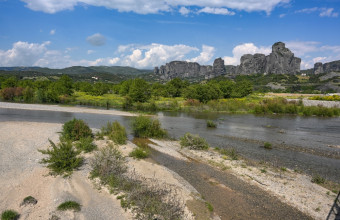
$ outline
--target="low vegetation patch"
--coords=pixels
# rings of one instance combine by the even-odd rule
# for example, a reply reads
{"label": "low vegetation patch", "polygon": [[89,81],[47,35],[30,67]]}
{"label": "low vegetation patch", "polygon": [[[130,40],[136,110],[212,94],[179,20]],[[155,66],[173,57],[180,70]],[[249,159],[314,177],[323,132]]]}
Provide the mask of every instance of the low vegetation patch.
{"label": "low vegetation patch", "polygon": [[265,142],[263,147],[266,149],[271,150],[272,148],[272,144],[268,142]]}
{"label": "low vegetation patch", "polygon": [[228,157],[229,159],[234,160],[238,160],[239,156],[237,152],[234,148],[225,149],[215,148],[216,152],[217,151],[221,154]]}
{"label": "low vegetation patch", "polygon": [[81,210],[81,206],[78,202],[72,201],[67,201],[61,204],[57,207],[57,210],[61,211],[65,211],[70,210],[77,211],[77,212]]}
{"label": "low vegetation patch", "polygon": [[207,123],[207,127],[210,128],[216,128],[217,127],[216,123],[210,120],[208,120]]}
{"label": "low vegetation patch", "polygon": [[320,184],[324,184],[325,183],[325,179],[319,175],[318,174],[314,174],[316,175],[313,175],[311,182],[313,183]]}
{"label": "low vegetation patch", "polygon": [[73,171],[80,167],[83,163],[83,158],[79,156],[80,152],[74,149],[71,142],[62,142],[57,145],[50,140],[49,141],[51,145],[48,150],[37,150],[43,154],[48,155],[48,157],[41,160],[40,163],[45,164],[47,164],[47,166],[50,170],[50,174],[53,175],[62,175],[65,177],[71,175]]}
{"label": "low vegetation patch", "polygon": [[109,139],[113,141],[115,143],[121,145],[126,144],[127,139],[127,135],[125,127],[121,125],[120,124],[120,123],[116,121],[111,124],[109,130],[110,128],[108,135]]}
{"label": "low vegetation patch", "polygon": [[80,138],[79,140],[75,145],[77,149],[86,153],[91,152],[97,148],[97,147],[93,142],[93,138],[91,137],[87,137],[83,138]]}
{"label": "low vegetation patch", "polygon": [[134,149],[129,155],[131,157],[138,159],[144,159],[148,157],[150,153],[147,148],[138,147]]}
{"label": "low vegetation patch", "polygon": [[83,138],[93,137],[93,135],[91,130],[89,127],[83,120],[77,119],[74,118],[73,120],[66,122],[63,126],[61,134],[61,139],[64,140],[77,141]]}
{"label": "low vegetation patch", "polygon": [[182,147],[188,147],[189,149],[196,150],[206,150],[209,148],[209,144],[207,143],[205,139],[197,135],[194,135],[190,133],[186,133],[183,137],[180,138],[180,143]]}
{"label": "low vegetation patch", "polygon": [[19,219],[20,215],[19,213],[13,210],[6,210],[2,212],[1,216],[1,220],[15,220]]}
{"label": "low vegetation patch", "polygon": [[130,208],[135,214],[136,219],[182,219],[184,212],[184,205],[178,198],[177,192],[172,186],[165,184],[158,184],[153,180],[147,179],[137,175],[137,174],[128,172],[125,159],[117,148],[112,145],[110,145],[97,152],[91,164],[92,168],[91,177],[94,178],[98,177],[101,181],[101,183],[108,186],[111,192],[121,193],[124,194],[120,196],[121,204],[122,208]]}
{"label": "low vegetation patch", "polygon": [[33,205],[37,204],[38,201],[33,197],[32,196],[29,196],[25,197],[20,205],[20,206],[32,204]]}
{"label": "low vegetation patch", "polygon": [[167,133],[163,128],[162,130],[159,120],[150,118],[145,116],[139,116],[134,119],[134,120],[132,124],[132,129],[135,137],[146,138],[162,138],[166,137]]}

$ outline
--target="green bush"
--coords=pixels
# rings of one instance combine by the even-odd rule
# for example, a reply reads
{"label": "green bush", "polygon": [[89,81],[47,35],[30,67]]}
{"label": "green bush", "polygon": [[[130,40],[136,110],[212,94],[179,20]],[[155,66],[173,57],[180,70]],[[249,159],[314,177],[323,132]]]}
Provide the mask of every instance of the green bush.
{"label": "green bush", "polygon": [[325,179],[319,175],[317,173],[315,176],[314,174],[311,181],[312,183],[321,184],[325,183]]}
{"label": "green bush", "polygon": [[91,152],[98,147],[93,143],[93,138],[91,137],[87,137],[85,138],[80,138],[79,143],[78,141],[75,145],[77,149],[86,153]]}
{"label": "green bush", "polygon": [[217,151],[221,153],[221,154],[226,156],[230,158],[232,160],[238,160],[238,155],[237,151],[233,148],[229,148],[231,149],[218,149]]}
{"label": "green bush", "polygon": [[180,139],[180,143],[182,147],[188,147],[189,149],[196,150],[207,150],[209,147],[209,145],[204,138],[199,137],[198,135],[194,135],[189,133],[187,133],[182,137]]}
{"label": "green bush", "polygon": [[217,127],[216,123],[210,120],[208,120],[207,123],[207,127],[212,128],[216,128]]}
{"label": "green bush", "polygon": [[93,135],[91,130],[89,127],[83,120],[77,119],[74,118],[73,120],[66,122],[63,126],[61,135],[63,140],[67,140],[76,141],[81,139],[82,138],[93,137]]}
{"label": "green bush", "polygon": [[68,210],[79,211],[81,210],[81,205],[78,203],[74,201],[67,201],[63,203],[58,206],[57,209],[60,211],[64,211]]}
{"label": "green bush", "polygon": [[49,139],[51,149],[43,150],[37,150],[43,154],[49,155],[48,156],[48,158],[43,158],[40,162],[44,164],[47,164],[47,166],[50,170],[50,174],[53,175],[62,175],[65,177],[71,175],[73,171],[81,166],[83,162],[83,158],[78,156],[80,152],[75,150],[73,147],[71,142],[62,142],[57,145],[55,144],[50,140]]}
{"label": "green bush", "polygon": [[138,159],[144,159],[148,157],[150,153],[147,148],[144,148],[138,147],[134,149],[129,155],[131,157]]}
{"label": "green bush", "polygon": [[121,125],[120,124],[120,123],[116,121],[112,123],[112,129],[109,134],[109,138],[117,144],[121,145],[126,144],[127,138],[127,133],[125,127]]}
{"label": "green bush", "polygon": [[272,144],[268,142],[265,142],[264,144],[264,148],[266,149],[270,149],[268,150],[272,149]]}
{"label": "green bush", "polygon": [[167,134],[167,133],[163,128],[162,130],[160,122],[156,119],[152,119],[144,116],[139,116],[137,117],[136,117],[132,124],[132,126],[133,132],[135,137],[148,138],[148,137],[153,138],[164,138]]}
{"label": "green bush", "polygon": [[35,198],[31,196],[26,196],[28,197],[25,197],[20,205],[20,206],[25,205],[31,204],[34,205],[38,202]]}
{"label": "green bush", "polygon": [[2,212],[1,216],[1,220],[15,220],[19,219],[20,216],[19,213],[13,210],[4,210],[6,211]]}

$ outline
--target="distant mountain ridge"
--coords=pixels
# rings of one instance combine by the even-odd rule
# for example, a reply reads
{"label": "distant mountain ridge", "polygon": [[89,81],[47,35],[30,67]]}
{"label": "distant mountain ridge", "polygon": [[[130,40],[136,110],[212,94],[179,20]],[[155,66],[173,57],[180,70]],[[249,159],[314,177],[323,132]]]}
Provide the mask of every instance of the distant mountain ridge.
{"label": "distant mountain ridge", "polygon": [[145,70],[122,66],[91,66],[87,67],[81,66],[71,66],[73,67],[69,67],[61,69],[54,69],[39,67],[0,67],[0,70],[5,71],[31,71],[41,73],[54,75],[57,74],[81,74],[98,73],[102,73],[126,75],[139,75],[149,73],[153,71],[151,70]]}

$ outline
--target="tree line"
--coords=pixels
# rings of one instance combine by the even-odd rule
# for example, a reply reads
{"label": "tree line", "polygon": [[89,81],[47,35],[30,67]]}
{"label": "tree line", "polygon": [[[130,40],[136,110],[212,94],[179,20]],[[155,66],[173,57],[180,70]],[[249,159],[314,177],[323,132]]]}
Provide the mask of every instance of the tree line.
{"label": "tree line", "polygon": [[8,101],[13,101],[33,103],[61,103],[70,102],[75,92],[84,92],[87,94],[95,96],[101,96],[105,94],[116,94],[126,98],[129,102],[134,103],[139,102],[143,103],[152,99],[156,99],[160,97],[167,97],[171,98],[182,97],[186,99],[194,99],[204,103],[213,100],[224,98],[239,98],[244,97],[252,93],[253,89],[252,83],[247,80],[237,80],[233,81],[228,79],[216,80],[211,80],[206,82],[196,83],[190,83],[187,81],[176,78],[163,84],[159,83],[151,83],[139,78],[131,79],[117,83],[112,83],[98,82],[92,83],[84,81],[80,81],[74,82],[68,75],[63,75],[55,80],[42,80],[20,79],[13,77],[0,77],[0,84],[1,88],[0,95],[3,100]]}

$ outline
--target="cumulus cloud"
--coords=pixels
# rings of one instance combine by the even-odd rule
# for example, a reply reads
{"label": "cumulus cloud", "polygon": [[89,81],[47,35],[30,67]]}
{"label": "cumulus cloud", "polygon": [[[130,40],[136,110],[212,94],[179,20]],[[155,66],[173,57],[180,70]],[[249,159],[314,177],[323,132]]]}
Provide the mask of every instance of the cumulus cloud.
{"label": "cumulus cloud", "polygon": [[54,30],[53,28],[50,32],[50,35],[54,35],[56,32],[55,28]]}
{"label": "cumulus cloud", "polygon": [[40,44],[36,43],[31,43],[19,41],[15,43],[14,43],[11,49],[10,49],[6,51],[0,50],[0,66],[34,66],[36,61],[47,51],[47,46],[51,43],[48,41]]}
{"label": "cumulus cloud", "polygon": [[226,8],[217,8],[205,7],[201,9],[198,12],[198,14],[203,13],[213,14],[222,15],[235,15],[235,12],[230,11]]}
{"label": "cumulus cloud", "polygon": [[215,52],[215,48],[211,46],[203,45],[202,46],[202,51],[199,56],[193,58],[187,61],[196,62],[197,62],[201,64],[208,64],[209,60],[210,62],[214,56]]}
{"label": "cumulus cloud", "polygon": [[295,11],[295,13],[302,13],[309,14],[317,12],[317,14],[318,12],[320,17],[338,17],[339,13],[335,12],[334,13],[334,8],[324,8],[314,7],[312,8],[307,8]]}
{"label": "cumulus cloud", "polygon": [[271,51],[271,46],[262,46],[258,47],[256,46],[252,43],[243,43],[245,44],[237,45],[238,46],[234,47],[233,52],[232,50],[233,55],[232,57],[228,56],[222,58],[224,59],[226,65],[236,65],[240,64],[240,60],[241,56],[245,54],[249,54],[262,53],[268,55]]}
{"label": "cumulus cloud", "polygon": [[104,36],[99,33],[97,33],[95,34],[88,37],[87,36],[87,40],[86,38],[87,42],[94,46],[101,46],[105,44],[106,43],[106,39],[105,36]]}
{"label": "cumulus cloud", "polygon": [[[24,42],[19,41],[19,42],[14,43],[12,48],[8,50],[0,50],[0,66],[37,66],[55,68],[61,68],[80,65],[81,66],[112,65],[129,66],[139,68],[151,69],[152,68],[174,60],[190,60],[204,64],[208,63],[211,64],[215,49],[211,46],[203,45],[201,49],[182,44],[170,45],[159,44],[137,45],[136,44],[122,45],[118,47],[116,52],[112,52],[116,56],[108,57],[102,57],[91,60],[84,59],[78,60],[73,59],[70,54],[68,48],[62,51],[56,50],[49,50],[48,46],[51,42],[45,42],[40,44]],[[88,50],[86,54],[92,54],[94,50]]]}
{"label": "cumulus cloud", "polygon": [[82,5],[87,5],[100,7],[104,7],[122,12],[133,12],[141,14],[148,14],[153,13],[168,12],[176,8],[181,7],[218,8],[222,9],[225,8],[237,10],[243,10],[248,12],[257,11],[264,11],[269,14],[274,8],[283,4],[291,2],[288,0],[269,0],[265,1],[261,0],[199,0],[195,1],[187,0],[133,0],[126,1],[118,0],[59,0],[61,1],[53,0],[20,0],[26,3],[26,7],[36,11],[42,11],[46,13],[54,13],[65,10],[73,10],[75,6]]}
{"label": "cumulus cloud", "polygon": [[185,16],[188,16],[186,15],[190,14],[191,11],[187,8],[186,7],[182,7],[179,9],[179,13]]}

